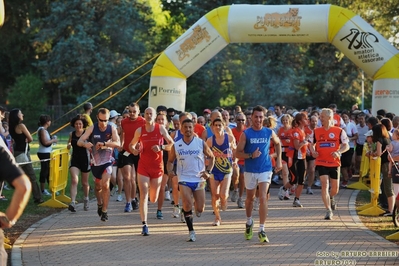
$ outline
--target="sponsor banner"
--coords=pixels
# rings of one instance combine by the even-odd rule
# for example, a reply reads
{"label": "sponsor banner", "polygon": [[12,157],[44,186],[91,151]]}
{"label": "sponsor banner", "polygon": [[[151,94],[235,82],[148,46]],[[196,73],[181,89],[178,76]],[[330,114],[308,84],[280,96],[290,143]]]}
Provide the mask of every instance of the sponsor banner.
{"label": "sponsor banner", "polygon": [[304,42],[308,43],[327,42],[328,30],[328,18],[330,5],[232,5],[229,14],[229,35],[231,43],[297,43]]}
{"label": "sponsor banner", "polygon": [[362,69],[369,75],[373,77],[376,72],[389,60],[396,54],[399,52],[396,48],[391,45],[382,35],[377,32],[366,22],[359,16],[355,16],[344,25],[334,38],[332,44],[335,46],[353,62]]}
{"label": "sponsor banner", "polygon": [[186,81],[185,79],[169,77],[151,77],[150,81],[149,96],[149,107],[157,108],[157,106],[162,105],[173,108],[180,111],[185,111],[186,91]]}
{"label": "sponsor banner", "polygon": [[205,17],[203,17],[188,30],[171,45],[166,49],[165,53],[173,63],[186,77],[190,76],[219,52],[228,44],[224,39]]}
{"label": "sponsor banner", "polygon": [[372,107],[372,112],[375,116],[378,109],[384,109],[395,114],[399,114],[399,104],[398,106],[399,98],[399,79],[381,79],[379,80],[375,80],[373,84]]}

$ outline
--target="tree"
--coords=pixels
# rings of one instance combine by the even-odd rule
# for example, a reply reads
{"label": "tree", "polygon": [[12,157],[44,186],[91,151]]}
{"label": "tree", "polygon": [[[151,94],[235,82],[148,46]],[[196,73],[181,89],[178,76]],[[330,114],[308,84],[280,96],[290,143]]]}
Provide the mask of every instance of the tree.
{"label": "tree", "polygon": [[18,108],[22,110],[24,114],[24,122],[28,128],[32,129],[32,130],[37,128],[37,122],[40,114],[44,112],[47,105],[47,98],[45,93],[43,93],[43,83],[42,79],[38,76],[34,74],[26,74],[16,78],[16,83],[15,83],[9,95],[9,104],[11,108]]}

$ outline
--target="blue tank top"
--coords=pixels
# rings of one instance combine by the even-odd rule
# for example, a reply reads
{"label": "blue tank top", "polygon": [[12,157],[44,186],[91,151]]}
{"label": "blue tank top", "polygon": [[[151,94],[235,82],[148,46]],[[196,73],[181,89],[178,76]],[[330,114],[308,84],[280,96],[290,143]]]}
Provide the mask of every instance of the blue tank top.
{"label": "blue tank top", "polygon": [[112,126],[108,124],[106,129],[104,130],[106,131],[101,131],[98,126],[98,122],[93,125],[93,131],[91,136],[91,141],[94,146],[93,146],[92,150],[94,165],[97,166],[102,165],[106,163],[111,162],[114,160],[112,156],[113,150],[113,148],[103,146],[99,149],[97,151],[95,147],[97,142],[106,142],[111,139],[112,139]]}
{"label": "blue tank top", "polygon": [[222,145],[217,144],[215,136],[212,136],[212,147],[211,149],[215,157],[215,164],[213,170],[212,168],[212,173],[215,174],[227,174],[232,172],[232,151],[229,144],[228,134],[224,133],[224,140]]}
{"label": "blue tank top", "polygon": [[245,153],[252,153],[258,148],[261,153],[260,157],[252,159],[245,159],[245,171],[253,173],[261,173],[265,172],[272,171],[272,166],[271,159],[269,153],[270,145],[270,141],[272,134],[272,130],[268,128],[263,127],[262,129],[257,131],[251,128],[246,129],[243,133],[245,134],[246,138],[246,142],[244,150]]}
{"label": "blue tank top", "polygon": [[206,128],[207,134],[207,138],[209,138],[214,136],[214,134],[211,129],[210,126],[207,126]]}

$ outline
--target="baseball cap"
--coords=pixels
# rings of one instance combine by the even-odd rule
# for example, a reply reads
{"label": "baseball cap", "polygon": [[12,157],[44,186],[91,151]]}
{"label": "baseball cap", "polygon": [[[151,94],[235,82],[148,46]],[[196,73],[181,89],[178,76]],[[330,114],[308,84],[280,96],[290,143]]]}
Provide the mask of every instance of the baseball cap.
{"label": "baseball cap", "polygon": [[204,109],[203,113],[206,113],[211,114],[211,110],[209,109]]}
{"label": "baseball cap", "polygon": [[374,131],[370,130],[365,134],[366,137],[373,136],[373,132]]}
{"label": "baseball cap", "polygon": [[110,118],[113,118],[117,116],[121,115],[121,114],[114,110],[111,110],[110,113]]}

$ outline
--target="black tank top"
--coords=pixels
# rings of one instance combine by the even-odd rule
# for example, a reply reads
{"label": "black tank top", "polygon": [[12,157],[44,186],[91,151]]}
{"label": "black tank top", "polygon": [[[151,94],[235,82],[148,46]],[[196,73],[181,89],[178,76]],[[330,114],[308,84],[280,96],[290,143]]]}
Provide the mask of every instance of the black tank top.
{"label": "black tank top", "polygon": [[[19,133],[21,134],[16,133],[15,130],[10,130],[10,133],[14,141],[14,151],[23,152],[25,152],[26,144],[27,144],[26,139],[26,137],[24,133]],[[28,146],[28,150],[30,150],[29,144]]]}
{"label": "black tank top", "polygon": [[[86,148],[78,146],[77,143],[80,137],[77,137],[76,135],[76,131],[73,131],[71,137],[71,144],[73,148],[72,153],[72,157],[77,158],[85,158],[88,156],[88,152]],[[84,135],[84,132],[83,133]]]}

